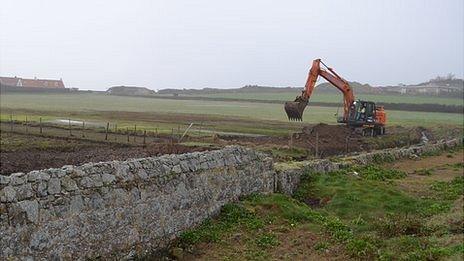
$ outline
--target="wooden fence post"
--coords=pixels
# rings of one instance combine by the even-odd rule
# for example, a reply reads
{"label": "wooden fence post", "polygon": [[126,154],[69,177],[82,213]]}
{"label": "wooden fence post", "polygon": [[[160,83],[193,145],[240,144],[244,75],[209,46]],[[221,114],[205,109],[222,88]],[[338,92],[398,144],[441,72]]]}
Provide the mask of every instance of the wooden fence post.
{"label": "wooden fence post", "polygon": [[108,136],[109,126],[109,122],[107,122],[105,134],[105,140],[108,140]]}
{"label": "wooden fence post", "polygon": [[130,137],[129,132],[129,127],[126,127],[127,141],[128,142],[130,142],[129,137]]}
{"label": "wooden fence post", "polygon": [[171,145],[173,143],[174,133],[174,128],[172,128],[171,131]]}
{"label": "wooden fence post", "polygon": [[147,144],[146,143],[146,130],[144,130],[143,137],[143,145]]}
{"label": "wooden fence post", "polygon": [[27,114],[25,117],[25,132],[28,133],[28,123]]}
{"label": "wooden fence post", "polygon": [[136,142],[137,130],[137,126],[135,123],[134,128],[134,142]]}
{"label": "wooden fence post", "polygon": [[85,130],[85,121],[83,121],[82,124],[82,136],[84,139],[85,136],[85,132],[84,134]]}
{"label": "wooden fence post", "polygon": [[13,117],[11,113],[10,116],[10,131],[13,131]]}
{"label": "wooden fence post", "polygon": [[71,121],[68,117],[68,124],[69,132],[69,136],[72,136],[71,123]]}
{"label": "wooden fence post", "polygon": [[43,132],[42,125],[42,119],[40,116],[39,121],[40,134],[44,133]]}

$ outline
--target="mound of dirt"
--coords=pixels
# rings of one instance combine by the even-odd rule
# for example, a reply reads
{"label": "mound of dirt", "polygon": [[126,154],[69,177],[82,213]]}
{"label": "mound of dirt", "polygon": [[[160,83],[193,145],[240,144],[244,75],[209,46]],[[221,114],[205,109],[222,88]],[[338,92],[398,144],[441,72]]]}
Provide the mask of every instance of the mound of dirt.
{"label": "mound of dirt", "polygon": [[338,125],[318,124],[316,125],[304,127],[301,133],[296,133],[292,135],[294,145],[315,151],[317,146],[318,154],[321,156],[327,156],[336,155],[348,152],[359,151],[364,149],[363,137],[358,133],[343,125]]}

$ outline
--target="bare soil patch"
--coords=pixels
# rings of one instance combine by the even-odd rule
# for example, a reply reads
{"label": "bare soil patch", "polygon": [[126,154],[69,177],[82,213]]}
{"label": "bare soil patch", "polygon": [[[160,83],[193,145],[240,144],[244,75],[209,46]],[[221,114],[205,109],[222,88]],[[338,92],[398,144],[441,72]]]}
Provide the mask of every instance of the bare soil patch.
{"label": "bare soil patch", "polygon": [[112,143],[104,143],[62,138],[54,138],[8,133],[2,133],[2,144],[0,156],[0,174],[9,174],[17,172],[25,172],[49,168],[58,168],[67,165],[80,165],[89,162],[96,162],[118,160],[126,160],[132,158],[139,158],[163,155],[164,154],[177,154],[198,151],[203,151],[208,149],[207,147],[195,146],[186,146],[178,144],[160,143],[143,146],[134,146]]}
{"label": "bare soil patch", "polygon": [[[427,196],[429,193],[429,188],[432,183],[436,181],[443,181],[448,182],[461,175],[464,175],[462,168],[457,168],[453,167],[453,164],[462,163],[464,162],[464,155],[463,150],[458,151],[458,152],[450,154],[444,153],[441,155],[435,156],[431,156],[417,160],[404,160],[393,163],[386,164],[385,166],[389,168],[405,171],[408,175],[406,178],[395,181],[400,188],[410,194],[417,196]],[[424,175],[425,172],[430,174]]]}
{"label": "bare soil patch", "polygon": [[292,133],[291,135],[278,137],[265,136],[257,137],[247,137],[227,135],[218,135],[219,141],[225,144],[239,144],[252,147],[257,146],[287,148],[300,148],[306,150],[308,155],[315,155],[317,151],[318,157],[325,157],[344,154],[354,152],[367,151],[375,149],[381,149],[408,145],[418,143],[423,131],[430,140],[434,140],[432,133],[427,129],[419,127],[414,128],[394,127],[389,127],[387,131],[387,135],[374,137],[366,137],[344,125],[315,124],[317,125],[307,125],[299,132]]}
{"label": "bare soil patch", "polygon": [[264,230],[268,233],[274,234],[278,242],[277,246],[265,248],[249,248],[257,235],[250,233],[237,231],[236,233],[232,233],[218,243],[200,243],[195,246],[191,253],[186,253],[181,260],[267,260],[348,260],[349,256],[345,252],[342,246],[336,243],[323,233],[318,232],[304,224],[291,227],[287,224],[273,224],[265,227]]}
{"label": "bare soil patch", "polygon": [[463,150],[459,150],[458,152],[450,154],[444,153],[440,155],[436,156],[431,156],[424,158],[416,160],[403,160],[392,163],[386,164],[387,167],[397,169],[404,171],[408,173],[412,173],[418,169],[431,168],[440,167],[449,164],[459,163],[464,161],[464,155]]}

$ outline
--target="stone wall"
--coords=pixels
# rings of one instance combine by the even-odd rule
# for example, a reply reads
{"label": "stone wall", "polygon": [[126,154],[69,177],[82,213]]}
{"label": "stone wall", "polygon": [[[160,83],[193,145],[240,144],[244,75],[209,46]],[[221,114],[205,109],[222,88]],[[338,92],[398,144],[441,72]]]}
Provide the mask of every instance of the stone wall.
{"label": "stone wall", "polygon": [[431,144],[416,145],[403,148],[396,148],[381,150],[340,158],[336,160],[321,159],[321,160],[304,161],[295,163],[276,163],[275,166],[276,173],[275,179],[277,191],[287,194],[293,194],[296,190],[303,174],[308,172],[319,173],[324,173],[337,170],[355,165],[365,165],[378,162],[390,161],[405,158],[419,156],[425,153],[428,153],[454,147],[462,144],[462,139],[453,139],[446,141],[441,141]]}
{"label": "stone wall", "polygon": [[186,229],[198,224],[218,212],[223,205],[251,193],[269,193],[274,191],[274,175],[272,159],[252,150],[234,146],[220,150],[129,160],[86,164],[78,167],[68,166],[58,169],[50,169],[25,173],[17,173],[10,176],[0,176],[0,259],[11,257],[42,259],[60,258],[64,259],[104,257],[115,258],[123,257],[130,252],[139,251],[141,245],[145,249],[159,249]]}
{"label": "stone wall", "polygon": [[399,159],[456,146],[462,144],[462,140],[451,140],[426,145],[377,151],[331,160],[326,159],[285,164],[273,164],[272,159],[261,153],[238,146],[227,147],[222,150],[128,160],[85,164],[81,166],[65,166],[59,169],[51,169],[0,176],[0,260],[12,257],[42,259],[81,259],[102,257],[118,259],[130,253],[141,253],[145,250],[154,250],[162,248],[182,232],[200,223],[218,212],[223,205],[250,193],[266,193],[279,192],[291,195],[298,187],[302,175],[307,172],[328,172],[348,167],[354,164],[361,165],[379,161]]}

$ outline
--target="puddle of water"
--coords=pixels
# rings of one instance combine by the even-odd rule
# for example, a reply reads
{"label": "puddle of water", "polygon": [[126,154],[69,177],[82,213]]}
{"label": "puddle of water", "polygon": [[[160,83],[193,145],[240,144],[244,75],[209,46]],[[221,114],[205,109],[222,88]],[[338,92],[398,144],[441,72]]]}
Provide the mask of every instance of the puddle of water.
{"label": "puddle of water", "polygon": [[82,121],[68,120],[59,119],[55,121],[58,123],[65,124],[70,124],[68,123],[75,124],[82,124]]}
{"label": "puddle of water", "polygon": [[[57,120],[48,121],[55,124],[64,125],[68,125],[70,124],[76,126],[82,126],[83,122],[83,121],[74,120],[64,119],[55,119]],[[85,125],[88,126],[103,126],[103,124],[99,124],[99,123],[85,121]]]}

